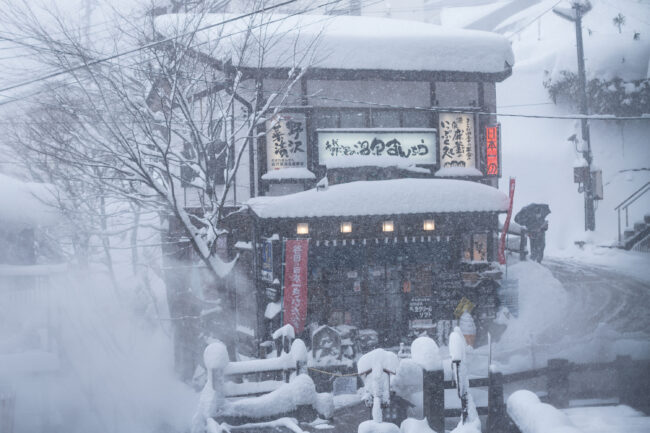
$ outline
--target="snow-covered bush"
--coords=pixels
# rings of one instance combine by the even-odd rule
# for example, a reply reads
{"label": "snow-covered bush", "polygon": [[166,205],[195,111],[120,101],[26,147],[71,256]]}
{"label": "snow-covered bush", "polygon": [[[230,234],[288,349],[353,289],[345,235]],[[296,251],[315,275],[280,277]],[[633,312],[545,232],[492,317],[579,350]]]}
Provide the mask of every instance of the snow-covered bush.
{"label": "snow-covered bush", "polygon": [[[608,79],[595,78],[588,80],[586,85],[589,110],[595,114],[612,114],[618,116],[636,116],[646,113],[650,113],[650,78],[631,81],[625,81],[618,77]],[[543,83],[553,101],[557,103],[567,103],[575,109],[579,108],[579,97],[578,76],[574,72],[563,70],[555,78],[549,77]]]}

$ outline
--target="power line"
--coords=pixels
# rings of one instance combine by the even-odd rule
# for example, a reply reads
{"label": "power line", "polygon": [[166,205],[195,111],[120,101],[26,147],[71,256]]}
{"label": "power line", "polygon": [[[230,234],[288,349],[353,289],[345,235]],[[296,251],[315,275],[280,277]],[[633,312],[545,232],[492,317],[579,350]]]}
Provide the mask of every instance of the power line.
{"label": "power line", "polygon": [[[129,54],[160,44],[176,39],[188,34],[195,33],[226,23],[250,16],[253,14],[265,12],[271,9],[292,3],[298,0],[292,0],[278,4],[274,6],[265,8],[214,24],[209,25],[199,29],[159,41],[124,52],[100,59],[62,71],[50,74],[44,77],[42,77],[2,89],[0,91],[1,92],[40,81],[88,67],[98,63],[113,59],[114,58]],[[333,0],[310,8],[257,25],[250,28],[256,28],[284,20],[286,18],[306,13],[338,3],[343,0]],[[231,33],[227,35],[221,35],[221,38],[227,37],[248,31],[250,29],[245,29],[240,31]],[[23,99],[21,98],[13,98],[10,101],[0,102],[0,106]],[[190,48],[195,48],[210,42],[211,41],[205,41],[189,47]],[[139,65],[148,62],[149,59],[142,61],[137,61],[131,65]],[[306,25],[311,25],[335,17],[333,16],[315,22],[311,22]],[[372,5],[384,0],[376,0]],[[11,98],[8,96],[4,95],[0,95],[0,97]],[[128,68],[130,66],[122,66]]]}
{"label": "power line", "polygon": [[[22,87],[62,75],[67,74],[121,57],[158,46],[195,33],[232,22],[258,14],[270,11],[279,7],[294,3],[299,0],[288,0],[275,5],[262,8],[257,10],[196,29],[195,30],[146,44],[133,49],[121,52],[72,67],[19,83],[0,89],[0,93]],[[337,3],[342,0],[336,0],[329,3]]]}

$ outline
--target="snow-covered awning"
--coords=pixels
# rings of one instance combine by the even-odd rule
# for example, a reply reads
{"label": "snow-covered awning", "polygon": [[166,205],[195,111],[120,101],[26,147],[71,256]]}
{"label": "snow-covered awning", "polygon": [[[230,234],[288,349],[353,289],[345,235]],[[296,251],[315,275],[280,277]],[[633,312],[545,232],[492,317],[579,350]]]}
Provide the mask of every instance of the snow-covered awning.
{"label": "snow-covered awning", "polygon": [[[421,22],[362,16],[280,15],[260,15],[248,19],[242,19],[215,26],[197,33],[193,45],[202,52],[220,61],[231,59],[234,65],[246,68],[285,68],[304,67],[337,70],[377,70],[455,72],[499,74],[508,73],[514,64],[514,58],[509,41],[503,36],[488,32],[450,28]],[[155,19],[155,26],[162,35],[169,37],[189,31],[193,25],[199,28],[217,24],[236,16],[229,14],[209,14],[199,21],[196,15],[186,14],[161,15]],[[271,41],[258,41],[266,47],[261,61],[258,46],[252,47],[246,31],[249,26],[254,27],[254,34],[262,34]],[[245,43],[249,44],[246,50],[241,49]]]}
{"label": "snow-covered awning", "polygon": [[506,212],[508,207],[508,198],[506,194],[491,186],[469,181],[445,179],[408,179],[401,179],[374,181],[361,181],[335,185],[323,190],[313,189],[283,196],[265,197],[258,197],[248,200],[247,205],[259,218],[288,218],[409,214],[473,212]]}

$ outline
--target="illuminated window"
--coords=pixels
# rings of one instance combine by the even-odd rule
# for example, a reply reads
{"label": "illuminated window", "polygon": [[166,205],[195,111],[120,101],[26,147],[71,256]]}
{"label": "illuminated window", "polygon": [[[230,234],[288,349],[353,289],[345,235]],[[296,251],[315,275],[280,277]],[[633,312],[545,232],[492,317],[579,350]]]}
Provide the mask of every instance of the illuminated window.
{"label": "illuminated window", "polygon": [[351,233],[352,229],[352,223],[350,222],[342,222],[340,228],[341,233]]}
{"label": "illuminated window", "polygon": [[423,230],[426,231],[431,231],[435,230],[435,221],[432,219],[425,219],[423,223]]}
{"label": "illuminated window", "polygon": [[382,227],[382,231],[385,232],[393,232],[394,230],[394,225],[393,221],[384,221]]}
{"label": "illuminated window", "polygon": [[297,230],[297,234],[304,235],[308,234],[309,232],[309,227],[308,223],[299,223],[298,222],[296,232]]}

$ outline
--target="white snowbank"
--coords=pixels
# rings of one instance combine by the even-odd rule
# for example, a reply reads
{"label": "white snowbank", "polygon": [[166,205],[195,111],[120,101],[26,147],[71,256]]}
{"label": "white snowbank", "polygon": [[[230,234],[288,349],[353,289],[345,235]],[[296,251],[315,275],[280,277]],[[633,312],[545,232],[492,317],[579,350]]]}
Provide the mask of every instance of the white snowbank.
{"label": "white snowbank", "polygon": [[408,418],[402,422],[400,426],[400,433],[437,433],[430,428],[426,419],[426,418],[421,420],[412,418]]}
{"label": "white snowbank", "polygon": [[337,216],[382,215],[417,213],[452,212],[502,212],[507,210],[508,196],[495,188],[475,182],[445,179],[397,179],[378,181],[361,181],[329,186],[325,191],[312,190],[276,197],[257,197],[249,200],[246,204],[261,218],[283,218]]}
{"label": "white snowbank", "polygon": [[423,385],[423,378],[422,367],[412,359],[401,359],[397,372],[397,373],[390,383],[392,392],[393,391],[399,396],[417,406],[421,406],[421,396]]}
{"label": "white snowbank", "polygon": [[276,180],[299,179],[314,179],[316,178],[315,174],[306,168],[285,168],[269,171],[262,176],[262,180]]}
{"label": "white snowbank", "polygon": [[[542,336],[551,327],[564,321],[567,313],[565,309],[568,297],[566,290],[547,268],[534,262],[524,261],[508,267],[508,278],[518,280],[519,308],[519,317],[511,319],[506,330],[494,349],[496,354],[507,352],[527,347],[530,343],[531,338],[537,340],[537,336]],[[531,368],[528,364],[525,368]]]}
{"label": "white snowbank", "polygon": [[396,425],[391,423],[385,422],[377,422],[372,420],[368,420],[361,423],[358,428],[358,433],[400,433],[400,428]]}
{"label": "white snowbank", "polygon": [[19,228],[54,225],[59,220],[59,215],[53,206],[55,202],[55,188],[49,184],[29,182],[24,182],[0,173],[0,221],[4,227],[8,226]]}
{"label": "white snowbank", "polygon": [[650,431],[650,417],[646,416],[642,413],[624,405],[617,406],[597,407],[588,407],[564,409],[563,411],[575,426],[586,432],[593,433],[646,433]]}
{"label": "white snowbank", "polygon": [[[410,71],[452,71],[497,73],[505,71],[514,64],[514,58],[508,40],[494,33],[447,28],[426,23],[362,16],[330,16],[306,15],[288,16],[276,14],[270,16],[256,16],[253,25],[261,25],[273,20],[264,31],[275,42],[259,41],[267,44],[262,62],[258,57],[258,53],[252,48],[242,54],[238,48],[243,45],[249,20],[237,20],[196,34],[195,39],[203,52],[218,58],[232,58],[234,65],[290,68],[300,66],[292,53],[303,55],[310,52],[310,46],[317,38],[316,55],[311,66],[319,68],[348,69],[386,69]],[[155,19],[156,28],[167,36],[190,30],[187,26],[191,21],[197,21],[195,16],[179,14],[160,16]],[[234,16],[225,14],[210,14],[198,25],[203,26],[218,23]]]}
{"label": "white snowbank", "polygon": [[229,359],[228,352],[226,347],[223,343],[219,342],[213,342],[206,347],[203,358],[205,367],[209,370],[216,369],[220,370],[224,370],[229,363]]}
{"label": "white snowbank", "polygon": [[527,390],[519,390],[510,395],[507,401],[507,411],[511,418],[523,433],[581,433],[581,431],[574,426],[566,415],[559,410],[548,404],[540,402],[539,398],[533,393]]}
{"label": "white snowbank", "polygon": [[434,340],[429,337],[418,337],[411,343],[411,352],[412,360],[415,362],[425,370],[430,371],[442,369],[442,362],[438,347]]}

